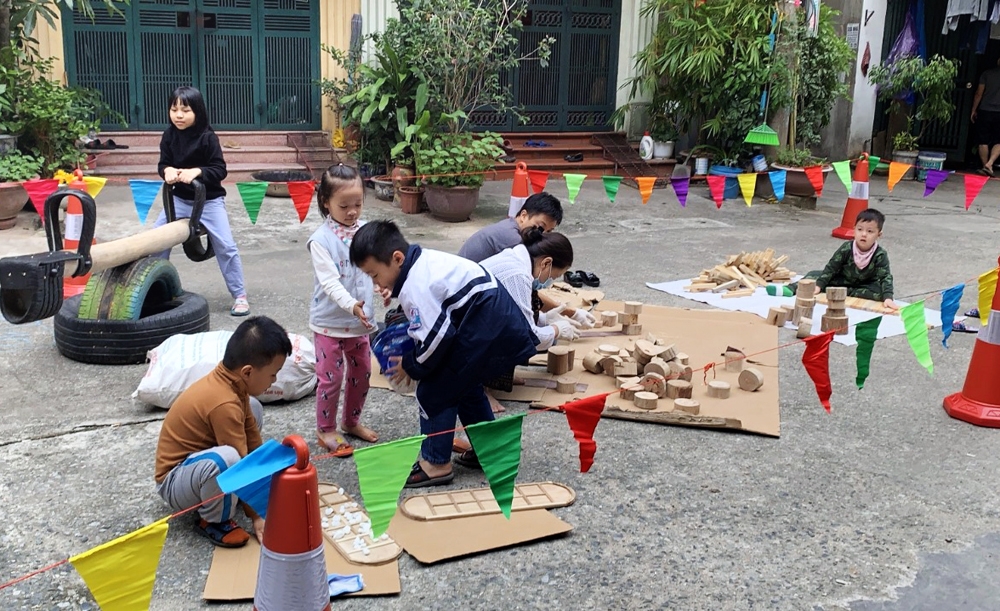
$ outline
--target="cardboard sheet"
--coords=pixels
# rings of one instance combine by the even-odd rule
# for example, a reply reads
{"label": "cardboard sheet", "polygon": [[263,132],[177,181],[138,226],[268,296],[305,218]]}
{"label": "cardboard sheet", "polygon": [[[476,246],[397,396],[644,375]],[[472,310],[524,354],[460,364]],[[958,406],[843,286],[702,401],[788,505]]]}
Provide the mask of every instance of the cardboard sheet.
{"label": "cardboard sheet", "polygon": [[[252,537],[245,547],[233,549],[216,547],[203,593],[203,599],[211,601],[235,601],[250,600],[254,598],[260,553],[260,544]],[[349,563],[324,537],[324,552],[328,574],[361,574],[365,586],[362,591],[348,596],[379,596],[400,594],[401,590],[398,561],[380,565],[358,565]]]}
{"label": "cardboard sheet", "polygon": [[[713,306],[724,310],[749,312],[766,319],[770,307],[794,306],[795,297],[780,297],[767,295],[765,288],[758,288],[753,295],[739,298],[723,298],[721,294],[709,292],[692,293],[683,289],[691,283],[689,279],[658,283],[646,283],[649,288]],[[856,345],[853,325],[881,316],[884,318],[879,326],[877,337],[879,339],[905,334],[905,328],[898,315],[888,315],[847,307],[846,312],[851,326],[847,335],[835,335],[833,341],[848,346]],[[925,318],[929,327],[941,327],[940,311],[925,308]],[[820,332],[820,320],[827,307],[818,301],[814,310],[814,333]],[[794,329],[797,328],[789,322],[785,328]],[[909,302],[896,301],[901,307]],[[961,320],[960,316],[955,320]]]}
{"label": "cardboard sheet", "polygon": [[502,514],[482,515],[444,520],[422,521],[409,518],[398,510],[388,529],[390,536],[402,546],[406,552],[421,563],[430,564],[446,560],[526,543],[570,532],[573,527],[544,509],[513,512],[509,521]]}

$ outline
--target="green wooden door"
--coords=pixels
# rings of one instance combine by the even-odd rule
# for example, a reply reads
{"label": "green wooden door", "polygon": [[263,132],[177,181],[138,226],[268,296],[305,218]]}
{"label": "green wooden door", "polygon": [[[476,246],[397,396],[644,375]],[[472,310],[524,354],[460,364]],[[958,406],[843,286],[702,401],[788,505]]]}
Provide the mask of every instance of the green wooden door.
{"label": "green wooden door", "polygon": [[69,15],[65,34],[69,82],[99,89],[113,108],[128,118],[131,129],[165,129],[169,94],[180,84],[194,84],[205,96],[213,126],[218,129],[243,130],[276,129],[298,130],[317,129],[320,125],[320,95],[314,84],[319,77],[318,0],[134,0],[131,5],[120,7],[126,17],[105,18],[102,14],[94,24],[78,13]]}

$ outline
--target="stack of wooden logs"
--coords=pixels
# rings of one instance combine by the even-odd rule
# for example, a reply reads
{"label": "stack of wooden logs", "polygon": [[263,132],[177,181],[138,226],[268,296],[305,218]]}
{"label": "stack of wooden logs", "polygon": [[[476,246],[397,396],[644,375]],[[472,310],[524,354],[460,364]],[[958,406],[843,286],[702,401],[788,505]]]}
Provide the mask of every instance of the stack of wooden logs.
{"label": "stack of wooden logs", "polygon": [[808,337],[812,334],[814,309],[816,301],[815,296],[815,290],[816,284],[814,279],[803,279],[798,282],[795,305],[791,320],[793,324],[797,326],[797,338],[802,339]]}
{"label": "stack of wooden logs", "polygon": [[639,316],[642,311],[642,302],[626,301],[622,312],[610,311],[603,311],[598,319],[597,327],[609,327],[621,325],[624,335],[633,336],[642,334],[642,326],[639,322]]}
{"label": "stack of wooden logs", "polygon": [[702,271],[698,278],[693,278],[691,285],[684,287],[687,292],[708,292],[723,293],[723,298],[740,297],[752,295],[756,288],[764,286],[769,283],[788,283],[795,274],[783,266],[788,260],[787,254],[776,258],[773,248],[762,251],[730,255],[725,263]]}
{"label": "stack of wooden logs", "polygon": [[847,291],[846,287],[827,287],[826,290],[827,309],[821,320],[821,329],[823,333],[833,330],[836,335],[844,335],[848,333],[849,321],[846,311],[846,307]]}

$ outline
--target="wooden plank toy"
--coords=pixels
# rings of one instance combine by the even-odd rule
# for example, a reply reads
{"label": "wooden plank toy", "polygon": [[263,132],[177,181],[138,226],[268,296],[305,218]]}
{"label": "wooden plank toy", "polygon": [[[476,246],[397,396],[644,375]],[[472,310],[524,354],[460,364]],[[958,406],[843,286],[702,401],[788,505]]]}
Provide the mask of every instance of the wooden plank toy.
{"label": "wooden plank toy", "polygon": [[[502,513],[489,487],[475,489],[455,490],[410,496],[400,501],[399,506],[403,514],[414,520],[431,521],[482,515]],[[511,510],[518,511],[537,509],[563,507],[570,505],[575,501],[575,491],[564,485],[551,482],[515,484]]]}
{"label": "wooden plank toy", "polygon": [[376,565],[391,562],[401,554],[402,548],[385,533],[376,539],[371,538],[371,522],[365,511],[340,487],[333,484],[319,483],[319,499],[321,523],[324,537],[351,563]]}

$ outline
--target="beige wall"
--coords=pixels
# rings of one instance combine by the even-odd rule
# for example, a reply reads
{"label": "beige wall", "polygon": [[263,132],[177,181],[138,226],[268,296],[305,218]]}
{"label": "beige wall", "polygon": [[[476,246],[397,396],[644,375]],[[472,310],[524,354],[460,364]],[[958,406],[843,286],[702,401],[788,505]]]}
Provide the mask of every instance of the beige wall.
{"label": "beige wall", "polygon": [[[321,7],[320,12],[320,40],[325,44],[345,51],[349,47],[351,18],[355,14],[361,14],[361,0],[320,0]],[[330,79],[344,76],[344,71],[327,54],[320,51],[320,65],[322,77]],[[340,126],[335,112],[327,106],[328,99],[324,98],[320,101],[323,105],[322,116],[322,128],[331,132]],[[364,0],[369,3],[373,0]]]}
{"label": "beige wall", "polygon": [[54,59],[53,73],[48,76],[67,84],[64,59],[63,36],[60,18],[57,14],[55,21],[55,27],[50,26],[45,20],[39,20],[34,33],[39,45],[40,56],[44,58],[50,57]]}

